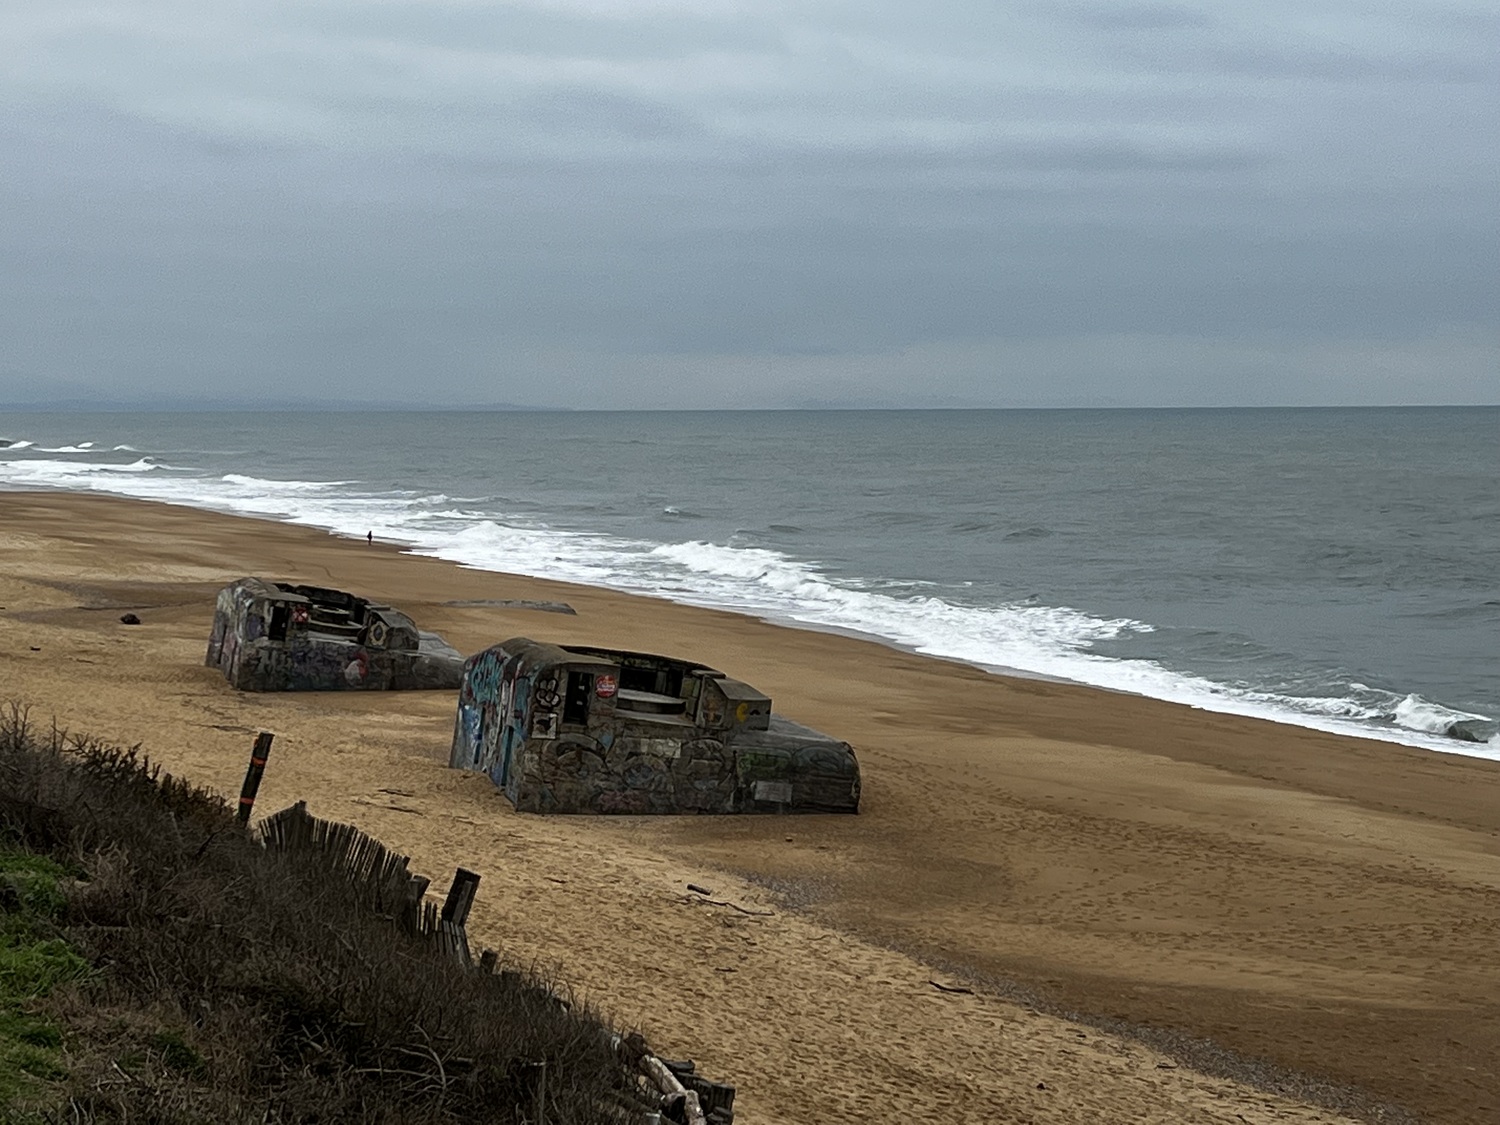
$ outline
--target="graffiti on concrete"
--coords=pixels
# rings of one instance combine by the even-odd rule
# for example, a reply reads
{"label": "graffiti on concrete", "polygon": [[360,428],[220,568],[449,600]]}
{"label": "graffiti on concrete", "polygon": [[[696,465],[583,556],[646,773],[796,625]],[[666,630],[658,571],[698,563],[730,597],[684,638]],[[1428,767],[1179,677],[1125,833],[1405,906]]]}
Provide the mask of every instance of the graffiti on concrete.
{"label": "graffiti on concrete", "polygon": [[427,689],[454,689],[462,681],[463,657],[435,634],[420,631],[405,613],[335,589],[243,578],[219,591],[205,664],[220,669],[233,687],[249,691],[301,691]]}
{"label": "graffiti on concrete", "polygon": [[468,658],[460,688],[450,766],[486,772],[519,811],[573,813],[857,812],[860,793],[859,767],[852,747],[771,712],[771,699],[748,685],[691,662],[640,653],[547,644],[516,637]]}

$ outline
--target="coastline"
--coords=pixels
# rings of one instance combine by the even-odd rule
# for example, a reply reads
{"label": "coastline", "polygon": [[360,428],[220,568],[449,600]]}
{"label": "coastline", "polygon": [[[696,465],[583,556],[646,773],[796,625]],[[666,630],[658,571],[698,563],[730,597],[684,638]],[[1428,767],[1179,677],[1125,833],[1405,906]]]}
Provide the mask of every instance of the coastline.
{"label": "coastline", "polygon": [[[748,1120],[795,1121],[808,1081],[831,1083],[829,1120],[938,1120],[951,1099],[929,1076],[963,1084],[973,1120],[1272,1120],[1336,1120],[1336,1116],[1171,1065],[1162,1053],[1011,1004],[983,981],[1014,981],[1050,1008],[1182,1032],[1443,1121],[1492,1120],[1500,1100],[1489,1062],[1500,1045],[1500,971],[1486,965],[1500,921],[1500,763],[1186,707],[1105,689],[998,674],[855,637],[600,589],[487,572],[294,525],[90,494],[2,492],[0,504],[0,702],[19,696],[44,719],[143,748],[167,768],[233,792],[253,729],[279,731],[260,810],[308,797],[315,813],[353,821],[434,869],[479,865],[485,878],[474,926],[496,930],[660,1043],[741,1084]],[[215,588],[245,573],[329,583],[390,601],[467,652],[516,633],[670,652],[701,660],[768,691],[778,711],[854,743],[865,771],[866,810],[857,818],[546,818],[517,816],[483,777],[445,768],[453,704],[432,694],[240,697],[200,665]],[[569,602],[577,617],[441,603],[488,596]],[[775,916],[761,920],[683,899],[689,879]],[[941,993],[927,981],[970,981],[974,995]],[[130,601],[145,624],[123,628],[116,619]]]}
{"label": "coastline", "polygon": [[[904,562],[815,532],[811,540],[760,511],[742,543],[736,523],[693,525],[705,514],[640,497],[588,494],[599,519],[573,520],[566,502],[544,520],[533,503],[491,496],[487,481],[454,464],[394,491],[375,485],[386,478],[377,458],[365,483],[343,479],[365,454],[343,427],[306,429],[284,450],[299,467],[288,479],[265,479],[234,441],[178,442],[160,424],[110,427],[97,418],[87,430],[71,415],[20,444],[62,460],[21,458],[3,465],[13,487],[93,490],[314,527],[361,540],[369,528],[417,554],[496,571],[563,580],[754,616],[775,624],[875,636],[891,646],[1004,674],[1066,682],[1339,734],[1500,760],[1500,740],[1485,653],[1488,636],[1445,628],[1412,634],[1410,646],[1390,647],[1392,634],[1379,590],[1350,591],[1303,573],[1296,561],[1258,554],[1260,572],[1290,589],[1239,617],[1220,619],[1213,594],[1181,606],[1169,585],[1127,571],[1096,587],[1097,573],[1071,573],[1065,561],[1092,551],[1080,541],[1050,561],[1063,588],[1025,597],[1027,565],[997,567],[1024,586],[968,598],[963,581],[889,582],[879,575],[911,573]],[[1298,638],[1275,628],[1276,617],[1318,619],[1323,607],[1344,605],[1350,593],[1370,611]],[[1180,577],[1192,584],[1208,581],[1223,599],[1236,597],[1235,579],[1188,567]],[[1065,522],[1077,499],[1033,490],[1029,499]],[[988,573],[1006,554],[1002,544],[998,554],[971,555],[956,574]],[[421,446],[441,437],[411,417],[408,436]],[[1094,510],[1086,522],[1113,527],[1112,540],[1138,525],[1113,526],[1109,514]],[[507,437],[534,452],[528,427]],[[1412,621],[1427,621],[1424,604],[1408,603]],[[311,442],[318,449],[306,463],[294,453]],[[609,476],[608,463],[594,460],[593,475]],[[688,480],[672,478],[667,489],[691,489]],[[1049,533],[1039,523],[1012,534]],[[1130,552],[1156,549],[1135,539]],[[1251,623],[1265,612],[1268,632]],[[1316,509],[1326,496],[1303,496]],[[544,479],[530,482],[549,496]]]}

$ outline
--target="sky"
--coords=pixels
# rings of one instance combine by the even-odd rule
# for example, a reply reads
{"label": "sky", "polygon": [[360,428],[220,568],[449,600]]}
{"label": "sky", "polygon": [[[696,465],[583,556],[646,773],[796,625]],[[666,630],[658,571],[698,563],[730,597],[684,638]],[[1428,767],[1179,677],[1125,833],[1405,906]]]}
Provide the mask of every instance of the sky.
{"label": "sky", "polygon": [[372,0],[0,0],[0,402],[486,405],[595,408],[1170,406],[1500,403],[1500,6],[1492,0],[1265,0],[1261,2],[740,0]]}

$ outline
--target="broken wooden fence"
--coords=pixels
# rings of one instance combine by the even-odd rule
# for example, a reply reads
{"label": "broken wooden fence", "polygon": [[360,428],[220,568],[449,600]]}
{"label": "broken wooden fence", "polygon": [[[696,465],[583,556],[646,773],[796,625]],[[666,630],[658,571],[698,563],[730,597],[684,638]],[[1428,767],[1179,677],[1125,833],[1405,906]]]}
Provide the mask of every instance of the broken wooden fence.
{"label": "broken wooden fence", "polygon": [[317,855],[323,864],[363,890],[367,902],[378,913],[392,917],[410,935],[433,942],[446,953],[471,964],[465,925],[480,877],[460,867],[442,910],[424,898],[431,880],[409,872],[409,857],[399,855],[352,825],[324,820],[308,814],[305,802],[299,802],[258,823],[256,836],[268,850]]}
{"label": "broken wooden fence", "polygon": [[[442,908],[425,898],[431,880],[409,872],[409,857],[399,855],[352,825],[320,819],[307,812],[306,803],[301,801],[261,821],[253,831],[266,849],[319,857],[322,863],[362,889],[374,911],[392,917],[408,934],[431,943],[444,954],[487,974],[498,969],[498,954],[484,949],[477,963],[473,961],[465,928],[481,876],[459,867]],[[693,1062],[669,1062],[655,1057],[637,1034],[615,1041],[617,1052],[655,1088],[662,1112],[657,1119],[689,1125],[732,1125],[735,1087],[710,1081],[696,1074]],[[544,1063],[537,1077],[539,1106],[546,1081]],[[502,975],[516,975],[513,970],[502,970]]]}

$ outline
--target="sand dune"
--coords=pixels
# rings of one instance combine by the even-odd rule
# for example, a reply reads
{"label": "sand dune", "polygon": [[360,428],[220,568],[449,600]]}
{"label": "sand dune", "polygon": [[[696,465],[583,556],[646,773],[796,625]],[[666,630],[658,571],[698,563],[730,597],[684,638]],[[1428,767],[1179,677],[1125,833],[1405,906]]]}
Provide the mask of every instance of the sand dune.
{"label": "sand dune", "polygon": [[[542,966],[670,1054],[695,1057],[709,1075],[738,1083],[744,1122],[1325,1122],[1375,1114],[1387,1102],[1431,1122],[1500,1121],[1500,1081],[1491,1064],[1500,1046],[1500,766],[1057,684],[1008,679],[858,641],[602,591],[468,570],[298,528],[95,496],[0,493],[0,698],[29,702],[36,716],[144,748],[169,769],[235,793],[255,730],[278,734],[259,807],[265,813],[304,797],[317,815],[353,821],[403,851],[440,885],[460,862],[484,876],[471,926],[475,940]],[[864,810],[859,817],[549,818],[514,814],[485,778],[445,768],[454,704],[443,692],[260,696],[235,693],[201,662],[217,586],[245,573],[331,584],[396,603],[466,652],[514,634],[684,654],[767,690],[782,713],[853,742],[864,766]],[[487,599],[564,600],[578,616],[442,602]],[[144,624],[119,624],[128,607]]]}

